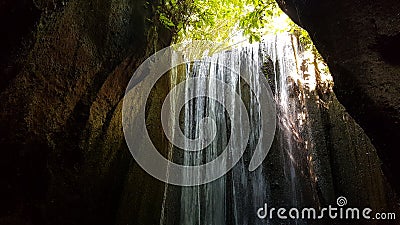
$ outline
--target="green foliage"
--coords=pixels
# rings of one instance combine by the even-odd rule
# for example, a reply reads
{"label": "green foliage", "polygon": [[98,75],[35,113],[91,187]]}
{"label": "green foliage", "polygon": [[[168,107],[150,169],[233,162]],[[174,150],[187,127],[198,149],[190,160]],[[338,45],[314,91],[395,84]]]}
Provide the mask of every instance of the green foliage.
{"label": "green foliage", "polygon": [[[158,18],[162,24],[176,34],[178,40],[186,39],[203,40],[224,41],[230,38],[239,30],[243,31],[244,35],[248,36],[252,39],[256,40],[260,40],[260,34],[256,31],[263,26],[264,16],[268,11],[264,10],[270,5],[260,0],[247,0],[243,1],[237,0],[184,0],[180,1],[174,0],[163,0],[157,9]],[[273,0],[263,0],[271,2]]]}
{"label": "green foliage", "polygon": [[311,39],[307,31],[306,31],[297,25],[295,24],[293,24],[292,29],[291,27],[290,32],[297,36],[298,39],[302,45],[302,46],[306,48],[306,50],[313,50],[312,48],[314,47]]}
{"label": "green foliage", "polygon": [[183,0],[179,1],[175,0],[161,0],[160,4],[156,8],[157,19],[167,28],[171,30],[174,35],[175,35],[184,28],[185,24],[188,24],[190,19],[190,15],[197,14],[196,10],[197,6],[195,5],[193,0]]}
{"label": "green foliage", "polygon": [[256,41],[260,41],[261,37],[263,34],[262,30],[266,27],[273,17],[275,15],[278,13],[277,9],[278,9],[276,5],[274,0],[252,0],[247,3],[251,3],[252,10],[245,14],[239,21],[239,28],[243,31],[243,35],[249,37],[250,42]]}
{"label": "green foliage", "polygon": [[218,42],[229,42],[235,36],[241,33],[242,36],[248,38],[250,42],[260,41],[261,37],[266,34],[270,33],[290,32],[295,34],[306,48],[312,48],[313,44],[307,32],[298,26],[287,17],[280,9],[274,0],[173,0],[162,0],[157,9],[158,18],[162,24],[173,32],[175,37],[175,42],[179,42],[185,40],[208,40]]}

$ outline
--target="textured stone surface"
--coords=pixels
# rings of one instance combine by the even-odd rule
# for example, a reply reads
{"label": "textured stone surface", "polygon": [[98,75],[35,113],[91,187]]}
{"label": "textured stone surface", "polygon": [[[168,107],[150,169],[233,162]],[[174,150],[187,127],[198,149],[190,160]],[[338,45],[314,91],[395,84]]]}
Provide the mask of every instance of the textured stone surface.
{"label": "textured stone surface", "polygon": [[[303,113],[305,117],[303,122],[298,119],[288,118],[284,115],[279,115],[279,124],[273,145],[264,164],[269,182],[270,194],[269,205],[291,207],[295,204],[299,207],[311,207],[318,208],[336,204],[336,199],[341,196],[346,197],[349,205],[361,207],[368,206],[377,211],[388,211],[399,212],[394,193],[381,168],[382,163],[379,158],[376,150],[371,141],[362,129],[339,102],[332,91],[323,91],[324,87],[319,86],[317,90],[309,90],[300,84],[290,92],[290,104],[295,105],[296,113]],[[365,224],[365,221],[335,221],[334,224]],[[332,223],[332,221],[311,221],[310,224]],[[372,221],[368,224],[382,224],[378,221]],[[290,177],[293,170],[296,177]],[[282,221],[276,220],[274,223],[278,224]],[[294,165],[292,171],[290,164]]]}
{"label": "textured stone surface", "polygon": [[319,51],[330,67],[335,83],[335,92],[339,100],[366,132],[371,139],[384,163],[383,168],[386,175],[397,190],[400,191],[400,184],[397,178],[400,174],[400,170],[398,140],[400,140],[400,53],[400,15],[399,10],[400,2],[395,0],[337,1],[324,1],[312,0],[308,1],[290,0],[277,0],[281,8],[297,23],[308,31]]}
{"label": "textured stone surface", "polygon": [[[125,179],[131,168],[132,158],[124,142],[121,124],[121,101],[127,84],[135,69],[148,56],[157,49],[169,43],[171,36],[161,28],[156,30],[157,26],[148,20],[153,18],[152,4],[145,7],[145,1],[114,1],[110,0],[94,1],[52,1],[43,0],[39,1],[7,2],[6,6],[11,9],[16,9],[8,14],[1,14],[2,23],[28,11],[33,11],[25,19],[35,18],[25,26],[11,29],[6,43],[2,42],[1,61],[1,72],[8,78],[1,81],[0,108],[1,137],[0,141],[1,157],[1,176],[4,184],[0,188],[1,197],[0,224],[115,224],[117,212],[121,210],[120,203],[121,196],[133,202],[125,207],[139,206],[140,199],[146,195],[149,202],[157,198],[157,184],[151,185],[156,181],[136,167],[135,176]],[[149,187],[144,189],[139,184],[128,190],[128,197],[122,193],[129,178]],[[150,220],[155,217],[143,215]],[[27,42],[25,47],[19,42]]]}

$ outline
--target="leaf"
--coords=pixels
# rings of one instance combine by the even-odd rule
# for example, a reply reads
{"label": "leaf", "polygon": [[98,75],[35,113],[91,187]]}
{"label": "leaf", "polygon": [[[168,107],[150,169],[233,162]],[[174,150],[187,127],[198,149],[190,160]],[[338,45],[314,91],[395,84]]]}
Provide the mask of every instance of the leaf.
{"label": "leaf", "polygon": [[173,27],[175,26],[173,22],[163,14],[160,14],[159,17],[160,21],[165,25],[168,27]]}

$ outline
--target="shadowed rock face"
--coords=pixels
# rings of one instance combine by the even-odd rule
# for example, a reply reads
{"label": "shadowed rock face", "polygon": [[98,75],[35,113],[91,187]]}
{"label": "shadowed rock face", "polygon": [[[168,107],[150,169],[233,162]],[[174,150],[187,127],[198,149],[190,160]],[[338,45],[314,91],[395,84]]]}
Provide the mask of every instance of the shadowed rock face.
{"label": "shadowed rock face", "polygon": [[361,1],[320,1],[278,0],[280,7],[297,23],[308,31],[321,54],[326,60],[333,75],[335,86],[334,90],[339,100],[366,132],[371,139],[384,163],[383,169],[390,182],[399,192],[400,188],[400,182],[398,178],[400,171],[398,140],[400,140],[400,40],[400,2],[395,0]]}
{"label": "shadowed rock face", "polygon": [[14,61],[18,58],[18,56],[16,49],[22,46],[23,39],[27,40],[33,30],[35,25],[40,18],[40,10],[35,7],[33,2],[24,0],[16,2],[14,1],[9,0],[0,2],[0,26],[2,30],[2,34],[0,37],[0,71],[2,75],[0,82],[0,90],[6,87],[8,83],[18,71],[18,63]]}
{"label": "shadowed rock face", "polygon": [[[1,4],[1,24],[7,24],[1,28],[8,32],[1,44],[1,72],[0,101],[2,105],[0,112],[0,128],[1,170],[2,184],[0,190],[2,202],[0,206],[0,224],[115,224],[117,211],[125,210],[119,207],[124,188],[130,181],[125,179],[128,173],[139,179],[141,184],[148,186],[146,190],[138,185],[128,190],[131,194],[123,199],[130,202],[124,205],[131,208],[143,199],[156,204],[162,204],[151,198],[162,199],[155,194],[161,185],[137,167],[129,168],[132,159],[123,139],[121,124],[121,107],[123,95],[128,82],[136,68],[152,53],[169,43],[172,35],[148,20],[154,18],[153,5],[145,6],[145,1],[113,1],[109,0],[95,1],[78,0],[70,1],[42,1],[7,1]],[[140,220],[152,224],[157,218],[142,212]],[[160,88],[157,95],[161,96],[169,88]],[[145,205],[140,209],[156,214],[147,209]],[[124,221],[123,216],[118,219]]]}

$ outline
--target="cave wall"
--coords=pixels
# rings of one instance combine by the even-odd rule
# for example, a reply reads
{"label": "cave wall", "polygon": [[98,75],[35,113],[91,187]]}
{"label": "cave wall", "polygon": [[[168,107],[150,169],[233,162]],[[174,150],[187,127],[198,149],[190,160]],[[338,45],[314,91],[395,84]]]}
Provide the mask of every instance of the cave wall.
{"label": "cave wall", "polygon": [[[7,31],[1,44],[1,72],[0,101],[2,105],[0,112],[0,130],[1,168],[2,184],[0,190],[2,202],[0,206],[0,224],[114,224],[118,213],[121,209],[120,199],[123,195],[124,186],[128,179],[133,160],[124,142],[121,124],[121,107],[123,94],[130,78],[137,67],[152,53],[170,43],[171,33],[157,23],[154,15],[155,3],[145,4],[145,0],[133,1],[125,0],[121,1],[107,0],[96,1],[74,0],[67,1],[29,0],[25,1],[6,1],[1,3],[1,19],[2,30]],[[163,186],[157,183],[153,185],[154,179],[135,166],[135,181],[149,187],[145,189],[138,185],[127,191],[136,194],[128,198],[136,206],[143,195],[147,195],[149,201],[158,188]],[[159,88],[165,91],[169,88]]]}
{"label": "cave wall", "polygon": [[298,24],[308,31],[317,48],[328,64],[334,79],[335,85],[334,90],[339,100],[351,115],[361,126],[366,132],[378,150],[378,154],[384,162],[382,167],[389,180],[398,192],[400,188],[400,165],[397,161],[399,157],[397,142],[400,138],[400,25],[400,2],[395,0],[335,1],[324,1],[312,0],[308,1],[296,0],[276,0],[281,8]]}

